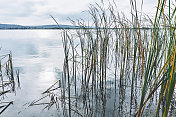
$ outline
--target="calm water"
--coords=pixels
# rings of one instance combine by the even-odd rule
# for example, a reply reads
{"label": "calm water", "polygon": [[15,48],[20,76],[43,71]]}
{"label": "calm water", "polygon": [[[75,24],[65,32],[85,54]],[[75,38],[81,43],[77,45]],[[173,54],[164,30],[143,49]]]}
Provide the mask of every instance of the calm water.
{"label": "calm water", "polygon": [[57,30],[0,30],[0,46],[1,48],[0,55],[9,53],[11,50],[13,57],[13,61],[15,69],[19,69],[20,73],[21,89],[17,89],[16,94],[7,94],[4,101],[14,101],[14,104],[9,107],[2,115],[4,117],[49,117],[58,116],[55,109],[46,110],[42,111],[45,106],[41,106],[27,107],[31,102],[37,99],[41,98],[41,93],[45,90],[58,79],[60,79],[59,72],[61,72],[63,60],[63,55],[62,42],[60,34],[61,31]]}
{"label": "calm water", "polygon": [[[61,30],[0,30],[0,48],[1,46],[0,55],[9,53],[11,50],[13,57],[14,68],[20,70],[20,78],[21,88],[17,88],[16,93],[6,94],[4,101],[14,101],[14,104],[9,107],[1,116],[4,117],[62,117],[63,111],[61,106],[59,112],[56,109],[54,104],[48,111],[47,109],[43,110],[46,105],[42,105],[29,107],[30,103],[41,98],[42,97],[41,93],[50,87],[54,83],[59,79],[61,79],[62,70],[63,66],[64,52],[62,42],[61,34]],[[141,87],[136,87],[134,93],[134,98],[131,105],[130,100],[131,93],[130,82],[131,76],[130,66],[131,62],[130,59],[126,62],[128,69],[129,68],[125,74],[125,85],[120,87],[119,85],[120,71],[120,64],[117,70],[117,88],[115,88],[114,75],[112,70],[107,71],[108,77],[106,86],[106,90],[101,92],[98,88],[96,92],[91,94],[91,89],[88,93],[89,95],[86,101],[81,92],[81,80],[77,79],[77,88],[78,96],[74,94],[74,79],[71,80],[71,95],[72,109],[79,110],[84,116],[88,116],[85,112],[92,114],[93,112],[95,117],[100,116],[98,117],[106,116],[104,117],[129,116],[132,109],[132,115],[137,111],[140,99],[140,95]],[[155,113],[155,109],[147,109],[144,113],[145,116],[150,116]],[[61,95],[61,87],[57,94],[59,98]],[[154,102],[150,100],[149,104],[154,106]],[[80,42],[75,40],[75,46]],[[80,48],[80,44],[77,48],[79,54]],[[72,111],[73,117],[77,115]],[[82,77],[78,76],[82,74],[78,74],[77,78],[81,78]],[[67,87],[66,90],[66,99],[67,99]],[[68,104],[68,100],[65,101],[67,101],[63,103]],[[66,109],[68,112],[68,105],[67,105]],[[82,104],[86,102],[86,106]],[[48,103],[49,98],[46,101]],[[91,82],[89,86],[91,87]],[[76,103],[76,106],[73,105]],[[45,100],[41,100],[44,102]],[[59,104],[62,105],[62,103]]]}

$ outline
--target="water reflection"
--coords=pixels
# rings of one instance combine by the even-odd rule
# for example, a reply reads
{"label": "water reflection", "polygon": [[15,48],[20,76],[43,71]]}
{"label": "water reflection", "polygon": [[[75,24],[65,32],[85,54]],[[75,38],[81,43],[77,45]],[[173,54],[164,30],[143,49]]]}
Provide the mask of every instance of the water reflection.
{"label": "water reflection", "polygon": [[[81,57],[76,54],[81,54],[81,50],[80,43],[77,47],[78,40],[74,40],[75,47],[68,46],[70,50],[72,54],[71,47],[74,51],[74,58],[71,53],[67,59],[71,60],[71,61],[63,63],[63,58],[65,53],[64,52],[60,35],[58,35],[59,30],[39,30],[35,31],[31,30],[30,31],[26,30],[24,31],[20,31],[0,31],[0,35],[2,32],[2,37],[0,37],[0,43],[3,48],[1,52],[8,52],[11,50],[13,54],[14,64],[20,68],[21,85],[22,89],[18,91],[16,96],[12,95],[7,97],[15,101],[14,105],[9,109],[3,113],[3,117],[11,117],[12,115],[18,117],[29,117],[34,116],[41,117],[48,116],[46,117],[52,116],[56,117],[61,116],[83,116],[104,117],[133,116],[137,112],[137,108],[139,103],[140,93],[141,88],[136,86],[140,86],[137,78],[141,76],[141,74],[134,74],[134,76],[131,74],[132,68],[132,61],[126,56],[124,48],[120,48],[118,53],[123,52],[117,56],[116,54],[115,65],[110,65],[111,70],[105,71],[107,58],[103,57],[101,62],[97,62],[93,59],[101,60],[96,56],[96,49],[91,50],[87,53],[84,53],[83,57],[90,54],[89,59],[83,59],[83,63],[80,62]],[[92,42],[88,41],[84,43],[87,44],[82,52],[88,52],[84,50],[92,49],[87,47],[95,44],[99,41]],[[52,91],[48,93],[47,91],[44,93],[46,98],[41,97],[44,96],[40,94],[54,84],[56,80],[58,80],[57,84],[52,87]],[[49,101],[52,105],[54,101],[57,101],[59,106],[60,106],[59,111],[55,108],[57,105],[50,107],[50,103],[45,103]],[[39,103],[44,103],[48,105],[27,107],[32,104],[31,103],[35,105],[39,105]],[[44,110],[42,109],[49,106],[50,110]],[[69,65],[69,71],[65,66]],[[35,101],[42,98],[43,100],[41,101]],[[118,45],[123,45],[120,41]],[[58,89],[55,93],[53,89]],[[131,82],[131,76],[134,77]],[[76,61],[73,65],[72,61]],[[71,40],[70,43],[74,43]],[[92,64],[94,60],[95,64]],[[100,48],[102,52],[103,49]],[[124,60],[122,56],[124,56]]]}
{"label": "water reflection", "polygon": [[4,117],[31,117],[33,116],[42,117],[47,115],[47,117],[54,116],[58,116],[57,110],[51,108],[49,111],[42,111],[43,107],[41,106],[34,107],[32,108],[28,107],[29,103],[30,103],[40,97],[42,92],[43,91],[53,83],[56,79],[56,74],[58,78],[59,77],[57,73],[54,71],[60,67],[61,69],[62,67],[63,55],[61,39],[59,35],[59,31],[57,30],[5,30],[1,30],[0,33],[1,37],[0,38],[0,47],[1,45],[2,49],[0,52],[1,54],[6,53],[10,51],[13,53],[13,58],[14,66],[18,69],[20,70],[21,88],[21,89],[16,92],[16,96],[12,94],[7,95],[8,99],[8,100],[12,100],[14,101],[14,105],[12,106],[6,111],[1,115]]}

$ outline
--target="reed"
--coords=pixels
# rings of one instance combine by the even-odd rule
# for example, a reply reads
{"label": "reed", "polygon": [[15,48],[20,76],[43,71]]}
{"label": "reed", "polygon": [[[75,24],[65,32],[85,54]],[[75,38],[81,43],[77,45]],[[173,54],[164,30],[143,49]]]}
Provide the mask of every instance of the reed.
{"label": "reed", "polygon": [[17,81],[15,79],[13,66],[12,59],[12,54],[10,53],[11,54],[1,55],[0,58],[0,99],[1,97],[0,104],[0,116],[12,103],[13,105],[13,101],[8,102],[4,101],[7,94],[10,93],[15,92],[16,89],[15,84],[17,83],[18,85],[18,87],[20,87],[19,72],[18,70],[17,73],[17,78],[16,76],[17,80]]}
{"label": "reed", "polygon": [[[57,106],[61,104],[63,116],[81,116],[85,117],[90,116],[98,117],[99,116],[103,117],[108,116],[139,116],[147,115],[149,111],[153,111],[151,115],[155,114],[155,116],[167,116],[172,113],[168,111],[172,110],[169,105],[174,105],[174,101],[175,77],[175,53],[176,49],[175,42],[176,38],[175,33],[176,19],[175,15],[176,9],[169,0],[168,4],[165,0],[159,0],[158,3],[155,19],[151,19],[150,17],[141,15],[137,8],[137,4],[135,0],[130,0],[131,8],[132,20],[127,19],[124,14],[117,12],[115,3],[109,3],[109,7],[105,7],[103,2],[102,4],[90,5],[89,9],[89,13],[92,19],[93,24],[91,25],[82,19],[75,21],[71,20],[73,25],[81,27],[80,29],[72,30],[68,30],[64,29],[62,34],[64,53],[65,59],[64,57],[63,73],[60,79],[62,85],[58,88],[54,88],[54,85],[45,92],[46,97],[50,96],[50,99],[54,101]],[[60,96],[57,95],[56,90],[60,92]],[[112,99],[114,103],[112,107]],[[56,104],[56,97],[58,101]],[[52,17],[55,21],[58,24],[56,20]]]}

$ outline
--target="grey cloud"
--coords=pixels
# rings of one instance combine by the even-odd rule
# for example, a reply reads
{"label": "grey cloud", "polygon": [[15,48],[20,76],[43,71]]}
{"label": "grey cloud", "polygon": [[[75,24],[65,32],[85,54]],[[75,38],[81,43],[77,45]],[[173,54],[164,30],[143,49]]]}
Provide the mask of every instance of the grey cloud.
{"label": "grey cloud", "polygon": [[[61,21],[65,21],[71,19],[72,20],[76,20],[81,19],[88,20],[90,16],[87,12],[82,13],[84,12],[79,12],[81,13],[77,13],[65,14],[58,14],[54,13],[52,14],[51,12],[50,16],[51,15],[57,19],[57,20]],[[48,15],[49,15],[49,14],[48,13]]]}
{"label": "grey cloud", "polygon": [[[81,10],[88,10],[88,7],[89,3],[95,4],[93,3],[97,2],[101,0],[83,0],[85,1],[79,0],[0,0],[0,23],[19,23],[26,24],[26,22],[29,24],[40,24],[45,22],[47,23],[53,19],[49,17],[49,15],[53,15],[59,22],[68,22],[67,19],[69,18],[75,20],[81,18],[85,20],[91,19],[87,12],[84,13],[83,14]],[[116,0],[117,4],[119,11],[123,9],[123,12],[129,14],[130,10],[129,0],[123,0],[123,2],[119,1],[121,0]],[[147,9],[151,9],[149,8],[151,6],[152,0],[148,0],[147,4],[144,5],[148,7],[147,8]],[[104,2],[108,1],[109,0],[104,0]],[[144,8],[143,11],[145,10]]]}
{"label": "grey cloud", "polygon": [[13,3],[9,3],[5,5],[1,4],[0,7],[0,12],[1,16],[8,17],[25,17],[30,15],[35,12],[34,7],[33,9],[34,3],[30,2],[25,2],[23,3],[17,3],[17,4],[15,3],[11,4]]}

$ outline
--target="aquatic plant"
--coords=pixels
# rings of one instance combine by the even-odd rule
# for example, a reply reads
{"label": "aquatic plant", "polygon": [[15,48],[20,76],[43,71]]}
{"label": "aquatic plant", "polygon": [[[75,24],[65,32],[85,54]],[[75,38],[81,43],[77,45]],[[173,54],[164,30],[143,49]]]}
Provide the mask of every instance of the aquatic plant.
{"label": "aquatic plant", "polygon": [[[4,101],[5,97],[5,95],[7,95],[9,93],[15,92],[16,86],[14,85],[18,84],[18,87],[20,87],[19,72],[19,70],[16,71],[16,76],[13,75],[15,75],[14,72],[12,61],[12,54],[10,53],[11,54],[1,55],[0,58],[0,99],[1,97],[0,102],[0,116],[12,103],[13,105],[13,101],[9,101],[11,102]],[[16,77],[17,79],[14,78]]]}
{"label": "aquatic plant", "polygon": [[[80,29],[72,30],[63,29],[62,35],[64,52],[64,61],[62,77],[51,87],[43,93],[44,97],[32,103],[31,105],[37,105],[43,98],[50,97],[50,103],[41,103],[39,104],[47,104],[46,108],[56,103],[57,110],[60,104],[63,116],[97,116],[95,117],[102,116],[121,116],[125,115],[130,116],[141,116],[145,115],[166,116],[171,115],[173,110],[169,107],[174,105],[174,101],[175,77],[175,55],[176,47],[175,42],[176,38],[175,34],[176,18],[175,14],[176,10],[175,4],[172,5],[170,0],[167,2],[164,0],[159,0],[158,3],[155,19],[152,19],[147,16],[139,15],[136,0],[130,0],[131,8],[132,20],[127,19],[124,14],[120,14],[116,9],[116,5],[114,2],[107,7],[103,4],[90,5],[89,13],[92,19],[93,24],[87,23],[82,19],[75,21],[71,20],[73,25],[81,27]],[[59,82],[59,86],[55,85]],[[57,21],[52,17],[57,24]]]}

